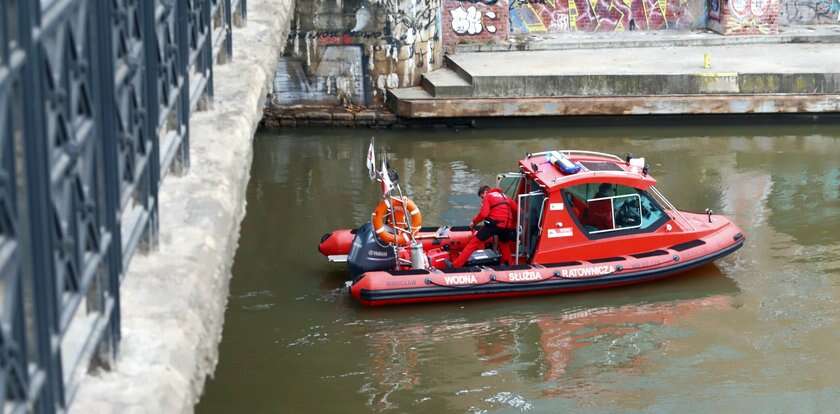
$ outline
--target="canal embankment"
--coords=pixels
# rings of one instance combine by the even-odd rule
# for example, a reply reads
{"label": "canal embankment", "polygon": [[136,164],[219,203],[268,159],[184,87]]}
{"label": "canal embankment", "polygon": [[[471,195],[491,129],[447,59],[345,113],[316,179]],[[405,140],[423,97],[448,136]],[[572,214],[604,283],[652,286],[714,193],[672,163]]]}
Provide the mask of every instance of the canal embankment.
{"label": "canal embankment", "polygon": [[287,39],[294,2],[285,0],[249,0],[247,25],[233,29],[236,41],[232,62],[214,67],[215,97],[207,110],[194,113],[189,122],[192,138],[190,148],[192,165],[185,175],[168,177],[160,189],[160,226],[159,246],[151,254],[135,256],[126,274],[122,289],[122,344],[112,370],[92,372],[83,380],[70,412],[80,413],[174,413],[191,412],[202,391],[206,378],[213,373],[217,362],[233,258],[238,244],[240,224],[245,213],[245,189],[248,183],[253,153],[252,140],[258,125],[277,61]]}
{"label": "canal embankment", "polygon": [[[783,113],[837,113],[835,49],[840,43],[840,3],[833,1],[730,0],[647,1],[625,2],[576,0],[567,2],[432,0],[421,4],[392,2],[297,0],[293,29],[278,65],[263,125],[274,127],[321,126],[399,127],[423,123],[408,120],[432,120],[431,125],[441,124],[441,119],[497,117]],[[805,49],[821,49],[811,57]]]}
{"label": "canal embankment", "polygon": [[[815,36],[811,39],[820,43],[766,43],[746,44],[737,38],[727,38],[732,44],[697,46],[640,47],[626,48],[619,42],[613,47],[577,48],[550,50],[471,52],[446,55],[444,68],[424,74],[420,86],[389,90],[388,106],[399,116],[409,118],[601,115],[747,114],[752,113],[827,113],[840,111],[840,43],[821,42],[834,39],[833,31],[825,31],[826,38]],[[604,38],[601,46],[609,46],[611,40]]]}

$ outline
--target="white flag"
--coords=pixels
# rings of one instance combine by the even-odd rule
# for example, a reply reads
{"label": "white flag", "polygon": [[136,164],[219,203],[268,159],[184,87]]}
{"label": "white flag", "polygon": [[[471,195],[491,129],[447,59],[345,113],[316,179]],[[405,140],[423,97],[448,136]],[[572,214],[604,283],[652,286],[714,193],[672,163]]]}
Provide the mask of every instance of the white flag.
{"label": "white flag", "polygon": [[394,187],[389,175],[387,168],[385,158],[382,161],[382,166],[380,174],[381,175],[382,185],[383,196],[387,196]]}
{"label": "white flag", "polygon": [[374,146],[374,141],[372,137],[369,147],[367,155],[366,164],[369,174],[369,178],[373,181],[376,177],[376,172]]}

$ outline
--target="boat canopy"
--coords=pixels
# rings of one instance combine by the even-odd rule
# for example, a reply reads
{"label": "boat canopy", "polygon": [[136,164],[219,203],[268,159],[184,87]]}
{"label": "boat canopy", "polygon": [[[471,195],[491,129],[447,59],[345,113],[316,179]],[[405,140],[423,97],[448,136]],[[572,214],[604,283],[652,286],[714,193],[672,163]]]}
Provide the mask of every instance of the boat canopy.
{"label": "boat canopy", "polygon": [[642,166],[644,161],[640,159],[623,159],[614,155],[594,152],[559,150],[529,154],[519,162],[522,173],[536,182],[548,192],[573,185],[605,181],[645,190],[656,184],[656,180],[648,174],[647,167]]}

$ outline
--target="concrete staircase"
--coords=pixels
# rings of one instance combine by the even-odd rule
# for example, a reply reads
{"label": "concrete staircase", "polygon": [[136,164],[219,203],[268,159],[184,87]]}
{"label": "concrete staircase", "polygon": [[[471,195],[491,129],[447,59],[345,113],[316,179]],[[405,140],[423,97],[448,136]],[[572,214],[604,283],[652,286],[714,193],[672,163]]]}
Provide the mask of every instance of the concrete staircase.
{"label": "concrete staircase", "polygon": [[[423,75],[420,87],[389,90],[388,104],[397,115],[411,118],[438,117],[650,114],[785,112],[840,112],[840,43],[816,44],[745,44],[699,47],[588,49],[462,53],[446,56],[443,68]],[[704,54],[711,55],[712,68],[703,68]]]}

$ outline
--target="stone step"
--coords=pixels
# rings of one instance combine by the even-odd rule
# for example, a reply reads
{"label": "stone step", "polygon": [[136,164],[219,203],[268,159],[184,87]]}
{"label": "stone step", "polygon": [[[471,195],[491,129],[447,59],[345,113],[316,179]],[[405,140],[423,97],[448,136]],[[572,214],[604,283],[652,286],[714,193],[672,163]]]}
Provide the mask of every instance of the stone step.
{"label": "stone step", "polygon": [[[691,47],[666,48],[610,49],[463,53],[446,56],[446,67],[472,83],[472,94],[463,96],[495,98],[522,97],[587,96],[635,96],[724,94],[777,94],[781,93],[802,94],[840,94],[840,44],[823,44],[819,45],[747,45],[703,48]],[[703,68],[704,56],[707,52],[711,58],[711,68]]]}
{"label": "stone step", "polygon": [[437,97],[454,96],[472,96],[473,90],[472,84],[461,76],[456,72],[447,68],[442,68],[422,75],[421,80],[421,86],[433,96]]}

